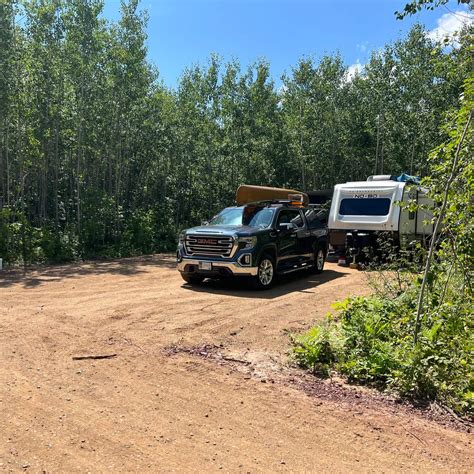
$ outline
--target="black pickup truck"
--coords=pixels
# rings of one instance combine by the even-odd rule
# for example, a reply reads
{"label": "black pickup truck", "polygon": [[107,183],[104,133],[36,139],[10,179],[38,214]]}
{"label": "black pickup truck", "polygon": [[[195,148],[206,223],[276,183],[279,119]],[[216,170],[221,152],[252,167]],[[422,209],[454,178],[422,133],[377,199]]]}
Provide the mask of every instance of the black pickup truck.
{"label": "black pickup truck", "polygon": [[205,225],[188,229],[180,234],[177,255],[177,267],[185,281],[192,284],[200,283],[206,278],[215,278],[229,276],[239,276],[250,277],[254,286],[258,289],[271,288],[276,276],[306,268],[320,274],[323,270],[328,244],[328,231],[324,214],[315,207],[294,206],[291,202],[271,201],[247,204],[243,206],[225,208]]}

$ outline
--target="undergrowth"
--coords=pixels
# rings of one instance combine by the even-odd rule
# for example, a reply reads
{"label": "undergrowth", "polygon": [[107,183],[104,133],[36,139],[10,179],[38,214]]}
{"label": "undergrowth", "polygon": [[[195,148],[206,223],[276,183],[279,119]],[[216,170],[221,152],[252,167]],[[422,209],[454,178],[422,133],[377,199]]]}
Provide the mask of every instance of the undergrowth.
{"label": "undergrowth", "polygon": [[292,336],[293,346],[293,357],[298,364],[318,375],[327,376],[333,371],[345,376],[350,383],[367,384],[418,401],[436,401],[467,417],[474,415],[474,379],[472,361],[472,350],[474,346],[472,312],[473,302],[462,288],[462,283],[454,278],[446,289],[441,286],[446,298],[439,304],[440,293],[433,292],[429,306],[434,310],[425,315],[418,342],[414,345],[413,336],[417,297],[418,281],[397,296],[389,297],[377,293],[367,297],[352,297],[334,305],[335,312],[328,315],[325,320],[302,335]]}

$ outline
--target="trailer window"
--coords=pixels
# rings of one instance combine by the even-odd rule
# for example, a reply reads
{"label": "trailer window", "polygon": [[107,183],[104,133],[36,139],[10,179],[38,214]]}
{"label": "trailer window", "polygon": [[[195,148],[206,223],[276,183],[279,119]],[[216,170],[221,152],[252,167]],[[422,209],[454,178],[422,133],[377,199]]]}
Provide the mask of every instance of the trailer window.
{"label": "trailer window", "polygon": [[352,215],[375,216],[383,216],[388,215],[390,208],[391,200],[388,198],[346,198],[341,201],[339,212],[340,215]]}

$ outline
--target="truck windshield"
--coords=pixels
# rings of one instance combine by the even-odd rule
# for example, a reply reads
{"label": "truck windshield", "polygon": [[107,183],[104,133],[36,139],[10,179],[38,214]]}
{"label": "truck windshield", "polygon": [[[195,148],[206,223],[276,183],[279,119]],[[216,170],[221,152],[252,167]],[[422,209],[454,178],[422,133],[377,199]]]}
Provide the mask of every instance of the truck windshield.
{"label": "truck windshield", "polygon": [[244,225],[261,228],[265,228],[271,225],[275,209],[266,207],[248,206],[243,207],[225,209],[212,219],[209,223],[211,225]]}

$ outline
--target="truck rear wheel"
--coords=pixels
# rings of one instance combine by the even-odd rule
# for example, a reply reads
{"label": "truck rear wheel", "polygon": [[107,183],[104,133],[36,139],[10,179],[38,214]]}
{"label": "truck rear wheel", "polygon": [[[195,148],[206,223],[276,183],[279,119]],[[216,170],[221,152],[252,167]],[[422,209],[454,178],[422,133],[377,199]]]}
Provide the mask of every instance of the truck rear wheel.
{"label": "truck rear wheel", "polygon": [[199,275],[189,275],[181,273],[183,280],[190,284],[199,284],[203,282],[204,279],[205,278]]}
{"label": "truck rear wheel", "polygon": [[326,256],[324,250],[320,248],[319,248],[315,250],[314,259],[314,265],[312,268],[313,273],[319,274],[323,272],[324,266]]}
{"label": "truck rear wheel", "polygon": [[273,285],[275,278],[275,264],[273,259],[269,254],[264,254],[260,259],[258,264],[258,268],[257,275],[253,279],[253,284],[254,288],[261,290],[268,289]]}

